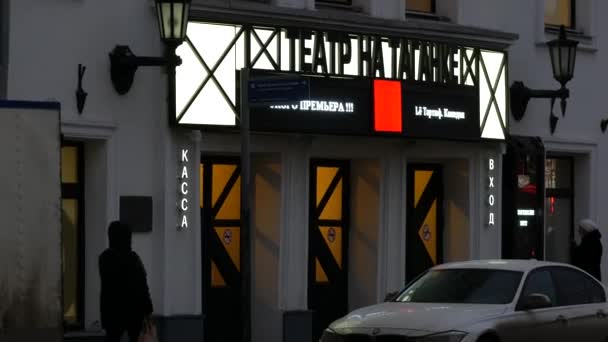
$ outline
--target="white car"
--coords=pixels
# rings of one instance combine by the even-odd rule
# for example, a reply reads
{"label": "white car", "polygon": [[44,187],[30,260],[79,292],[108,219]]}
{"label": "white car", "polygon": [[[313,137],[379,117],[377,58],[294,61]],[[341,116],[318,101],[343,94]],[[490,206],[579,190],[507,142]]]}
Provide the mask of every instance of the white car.
{"label": "white car", "polygon": [[319,342],[469,342],[552,341],[603,342],[608,341],[608,306],[606,302],[606,288],[592,276],[570,265],[530,260],[483,260],[439,265],[426,272],[400,292],[394,300],[357,310],[331,324],[324,332]]}

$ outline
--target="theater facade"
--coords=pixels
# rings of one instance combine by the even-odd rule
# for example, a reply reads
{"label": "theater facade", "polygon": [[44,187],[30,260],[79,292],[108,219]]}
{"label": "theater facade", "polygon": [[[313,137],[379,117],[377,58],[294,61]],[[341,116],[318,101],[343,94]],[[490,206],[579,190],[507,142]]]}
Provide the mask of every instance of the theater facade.
{"label": "theater facade", "polygon": [[295,17],[265,18],[246,15],[227,18],[217,13],[191,13],[187,40],[176,51],[184,62],[177,68],[175,117],[172,122],[176,132],[193,129],[202,132],[194,139],[179,139],[175,158],[178,171],[176,229],[180,232],[197,231],[201,298],[204,332],[207,339],[235,338],[248,329],[255,340],[278,341],[297,337],[317,339],[324,326],[352,309],[377,302],[434,264],[465,259],[501,257],[502,158],[508,133],[507,96],[507,44],[479,40],[474,37],[456,39],[442,34],[435,37],[423,31],[392,31],[384,28],[326,25]]}

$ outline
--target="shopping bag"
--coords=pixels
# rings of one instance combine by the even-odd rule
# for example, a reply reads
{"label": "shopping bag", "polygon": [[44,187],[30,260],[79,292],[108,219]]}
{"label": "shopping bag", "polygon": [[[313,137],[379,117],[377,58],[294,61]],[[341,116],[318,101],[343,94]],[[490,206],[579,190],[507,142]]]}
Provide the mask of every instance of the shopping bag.
{"label": "shopping bag", "polygon": [[147,321],[149,322],[144,322],[142,330],[138,339],[138,342],[158,342],[157,334],[155,325],[151,322]]}

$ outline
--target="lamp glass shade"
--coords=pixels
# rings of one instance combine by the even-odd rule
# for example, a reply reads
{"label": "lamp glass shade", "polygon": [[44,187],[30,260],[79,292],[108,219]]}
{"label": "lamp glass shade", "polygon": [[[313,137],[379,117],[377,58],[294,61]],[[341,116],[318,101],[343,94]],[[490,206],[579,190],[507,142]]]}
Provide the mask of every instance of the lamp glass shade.
{"label": "lamp glass shade", "polygon": [[573,76],[578,42],[566,38],[565,28],[561,26],[559,37],[547,43],[549,50],[551,59],[553,75],[556,80],[563,86],[574,77]]}
{"label": "lamp glass shade", "polygon": [[156,6],[161,39],[168,41],[174,41],[181,42],[185,39],[188,21],[190,2],[189,0],[156,0]]}

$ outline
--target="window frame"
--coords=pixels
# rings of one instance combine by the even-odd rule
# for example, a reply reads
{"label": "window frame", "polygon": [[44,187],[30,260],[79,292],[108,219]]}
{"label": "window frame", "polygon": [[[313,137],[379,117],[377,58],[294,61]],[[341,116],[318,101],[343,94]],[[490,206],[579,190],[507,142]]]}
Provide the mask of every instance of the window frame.
{"label": "window frame", "polygon": [[[569,0],[570,2],[570,14],[569,12],[571,26],[568,26],[564,25],[567,31],[572,32],[577,32],[576,10],[576,0]],[[543,16],[543,25],[544,25],[546,29],[551,30],[560,30],[559,29],[561,25],[550,24],[545,22],[544,18],[544,14]],[[545,5],[545,1],[543,1],[543,6]]]}
{"label": "window frame", "polygon": [[405,0],[406,2],[406,17],[413,18],[426,19],[430,19],[439,20],[439,17],[437,13],[437,5],[436,0],[429,0],[431,3],[431,11],[429,12],[410,10],[407,9],[407,0]]}
{"label": "window frame", "polygon": [[557,307],[558,295],[559,291],[555,280],[551,271],[551,267],[541,267],[532,270],[526,275],[520,292],[515,307],[515,311],[525,311],[521,307],[524,296],[524,292],[529,283],[530,279],[534,274],[547,271],[553,285],[553,290],[555,294],[555,299],[556,303],[552,306],[545,308],[541,308],[544,309],[553,308]]}
{"label": "window frame", "polygon": [[[511,298],[509,302],[498,304],[487,304],[490,305],[510,305],[518,300],[518,293],[525,276],[525,272],[517,270],[503,269],[487,267],[461,267],[457,268],[432,268],[424,272],[423,272],[406,285],[390,302],[409,303],[432,303],[425,301],[406,301],[400,300],[407,292],[409,290],[423,278],[431,273],[436,272],[465,271],[480,271],[515,274],[519,276],[519,278]],[[440,303],[459,304],[478,304],[480,303],[456,302],[442,302]],[[480,305],[486,305],[486,303]]]}
{"label": "window frame", "polygon": [[[561,308],[583,305],[604,304],[608,301],[608,296],[605,289],[601,283],[589,275],[575,268],[566,266],[542,266],[544,267],[539,267],[532,270],[527,274],[523,283],[515,309],[515,311],[523,311],[520,306],[523,298],[524,291],[531,276],[535,273],[543,271],[548,271],[553,283],[556,299],[556,303],[550,307],[538,309],[539,310]],[[569,272],[573,272],[580,275],[602,290],[603,296],[603,301],[601,302],[580,303],[578,304],[560,305],[561,287],[557,281],[556,281],[554,272],[559,270],[565,270]]]}
{"label": "window frame", "polygon": [[[603,286],[600,285],[596,279],[585,273],[577,269],[569,267],[561,266],[553,266],[550,270],[556,286],[557,290],[557,299],[558,303],[560,302],[561,292],[562,292],[560,284],[556,281],[555,276],[552,272],[561,271],[571,272],[577,274],[582,278],[586,279],[587,281],[600,287],[603,293],[603,301],[597,302],[590,302],[573,304],[563,305],[558,305],[555,307],[569,307],[583,305],[588,305],[606,303],[606,292]],[[584,292],[588,293],[586,286]]]}
{"label": "window frame", "polygon": [[61,199],[73,199],[77,200],[78,215],[77,230],[77,273],[76,277],[77,281],[76,297],[77,303],[77,307],[76,324],[68,324],[64,319],[63,304],[64,306],[63,289],[63,271],[61,276],[62,282],[62,298],[61,302],[62,312],[62,322],[65,331],[76,331],[84,329],[85,291],[85,229],[84,220],[85,216],[84,169],[84,143],[82,142],[61,139],[61,148],[66,147],[76,147],[77,151],[77,173],[78,179],[77,183],[65,183],[61,182]]}

